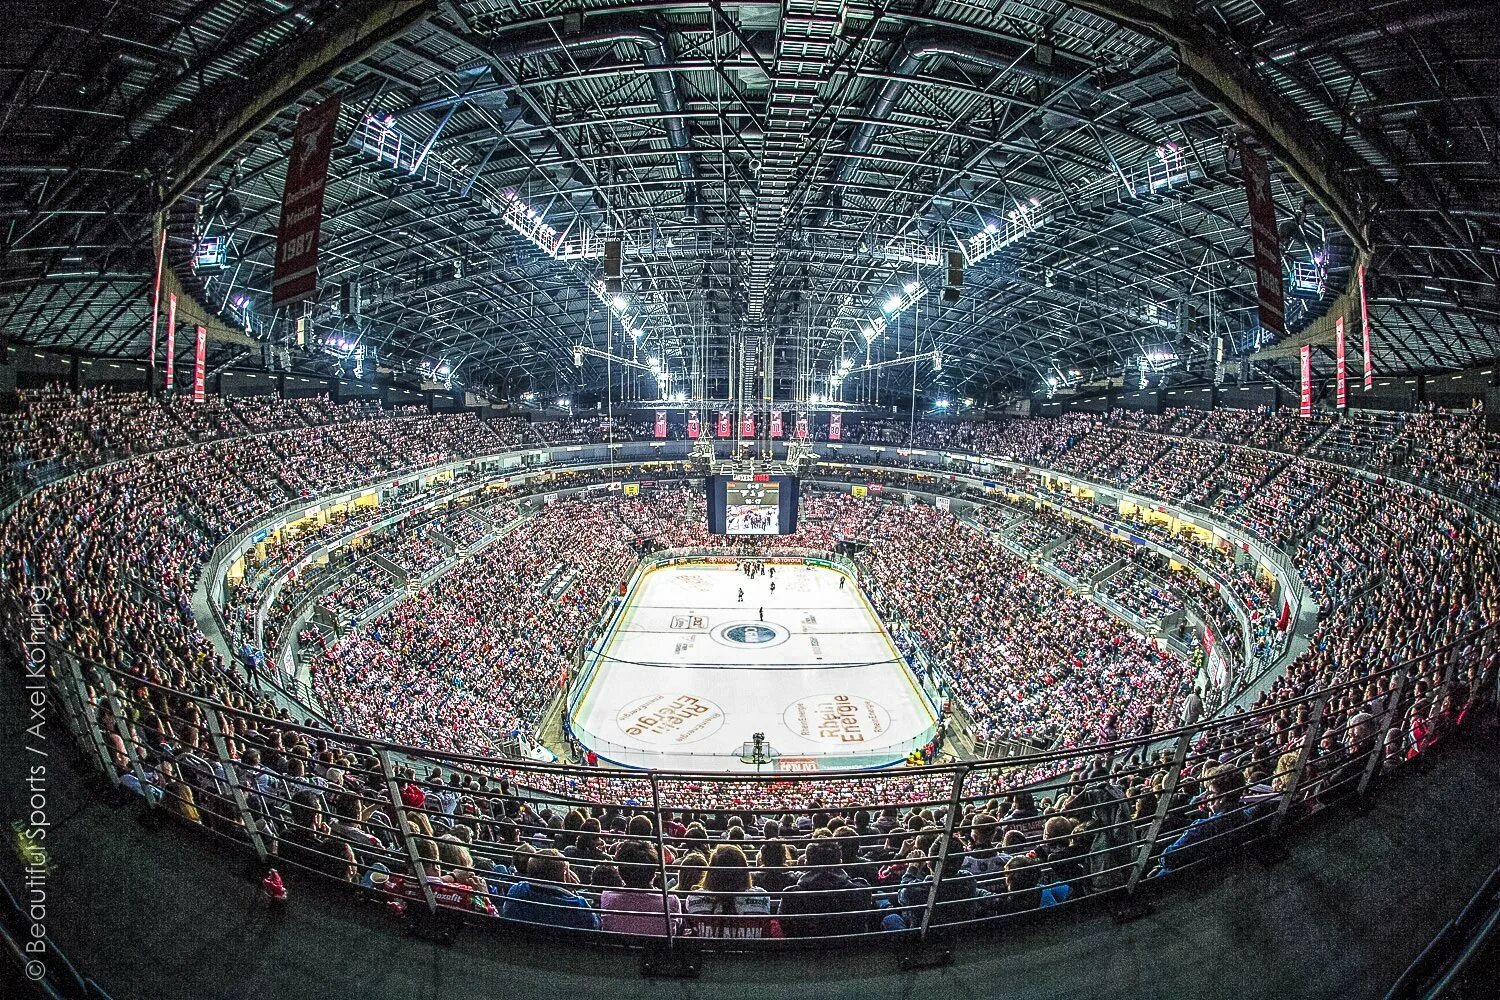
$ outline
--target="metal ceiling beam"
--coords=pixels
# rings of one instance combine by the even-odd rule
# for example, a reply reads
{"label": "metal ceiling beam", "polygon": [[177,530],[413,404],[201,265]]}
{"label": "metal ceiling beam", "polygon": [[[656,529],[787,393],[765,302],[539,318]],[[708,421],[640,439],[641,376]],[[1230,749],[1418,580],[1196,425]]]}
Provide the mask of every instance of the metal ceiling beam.
{"label": "metal ceiling beam", "polygon": [[1362,252],[1369,252],[1372,240],[1368,229],[1370,198],[1349,179],[1346,171],[1351,167],[1346,149],[1322,134],[1262,83],[1250,66],[1232,54],[1227,42],[1209,32],[1202,18],[1193,13],[1192,0],[1072,0],[1078,7],[1137,26],[1175,47],[1184,76],[1203,94],[1269,147],[1278,160],[1308,193],[1317,200]]}

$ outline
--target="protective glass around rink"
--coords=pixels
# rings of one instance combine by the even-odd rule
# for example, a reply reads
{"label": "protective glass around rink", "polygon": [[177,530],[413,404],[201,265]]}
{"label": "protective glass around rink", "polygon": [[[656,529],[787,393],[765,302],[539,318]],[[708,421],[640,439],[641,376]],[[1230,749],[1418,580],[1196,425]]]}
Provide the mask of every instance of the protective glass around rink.
{"label": "protective glass around rink", "polygon": [[[933,737],[939,713],[859,588],[844,572],[819,560],[773,561],[752,577],[729,558],[720,561],[692,560],[642,567],[602,637],[588,655],[568,700],[572,735],[606,761],[632,767],[696,770],[801,770],[884,766],[899,762]],[[760,733],[768,751],[761,763],[744,751]]]}

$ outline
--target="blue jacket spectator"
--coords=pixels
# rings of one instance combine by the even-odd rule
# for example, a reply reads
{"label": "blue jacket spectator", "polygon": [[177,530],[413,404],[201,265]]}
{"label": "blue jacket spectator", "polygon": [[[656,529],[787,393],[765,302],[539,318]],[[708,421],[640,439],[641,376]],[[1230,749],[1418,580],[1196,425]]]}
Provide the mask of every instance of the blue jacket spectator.
{"label": "blue jacket spectator", "polygon": [[1209,792],[1206,802],[1210,813],[1195,820],[1162,852],[1159,874],[1182,868],[1215,854],[1229,850],[1240,841],[1239,832],[1248,820],[1247,812],[1240,806],[1246,783],[1242,771],[1231,765],[1223,765],[1211,771],[1207,777]]}
{"label": "blue jacket spectator", "polygon": [[513,920],[551,926],[598,930],[600,925],[598,914],[591,909],[589,901],[566,888],[570,884],[577,884],[577,880],[560,851],[549,849],[538,853],[531,858],[526,870],[528,878],[513,885],[507,893],[502,912],[503,917]]}

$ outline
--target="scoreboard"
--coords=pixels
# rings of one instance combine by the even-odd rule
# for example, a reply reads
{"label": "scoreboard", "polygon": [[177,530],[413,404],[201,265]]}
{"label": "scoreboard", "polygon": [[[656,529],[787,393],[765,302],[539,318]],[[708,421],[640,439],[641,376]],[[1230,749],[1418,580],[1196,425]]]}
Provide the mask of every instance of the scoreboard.
{"label": "scoreboard", "polygon": [[709,531],[713,534],[742,535],[782,535],[794,533],[797,529],[799,488],[797,477],[789,474],[757,474],[750,476],[715,474],[707,477]]}

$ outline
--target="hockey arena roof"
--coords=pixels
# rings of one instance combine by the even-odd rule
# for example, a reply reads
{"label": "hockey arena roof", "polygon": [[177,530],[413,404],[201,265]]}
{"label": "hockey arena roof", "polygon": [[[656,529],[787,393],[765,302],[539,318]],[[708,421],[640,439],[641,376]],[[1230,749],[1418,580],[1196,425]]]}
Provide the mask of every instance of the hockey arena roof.
{"label": "hockey arena roof", "polygon": [[[576,347],[615,354],[710,397],[727,385],[735,338],[763,338],[789,391],[815,396],[848,367],[938,353],[940,363],[914,365],[922,390],[994,400],[1051,386],[1153,375],[1189,385],[1241,360],[1270,380],[1294,380],[1298,345],[1312,343],[1317,368],[1332,370],[1331,311],[1347,308],[1364,264],[1376,366],[1389,373],[1461,369],[1497,356],[1500,258],[1500,44],[1484,5],[1445,0],[1255,3],[1248,0],[1005,0],[995,3],[816,0],[748,3],[335,0],[126,0],[116,3],[34,4],[6,26],[0,85],[0,331],[8,341],[138,359],[147,355],[158,216],[184,292],[217,318],[209,365],[292,363],[329,372],[352,361],[424,371],[499,394],[561,391],[605,377]],[[343,99],[325,204],[319,296],[303,306],[271,308],[269,279],[292,127],[299,113],[335,92]],[[1286,334],[1260,329],[1240,156],[1245,145],[1268,155],[1288,288]],[[603,285],[605,245],[622,243],[621,291]]]}

